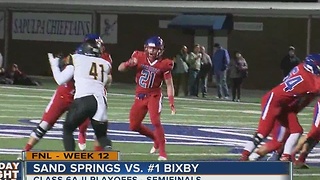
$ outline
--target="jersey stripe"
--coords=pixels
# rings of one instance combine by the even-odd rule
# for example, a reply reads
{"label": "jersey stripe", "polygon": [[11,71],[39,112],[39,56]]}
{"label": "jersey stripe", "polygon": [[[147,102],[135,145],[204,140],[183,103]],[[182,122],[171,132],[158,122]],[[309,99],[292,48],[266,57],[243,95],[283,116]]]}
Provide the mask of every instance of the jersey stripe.
{"label": "jersey stripe", "polygon": [[320,113],[319,115],[320,102],[317,102],[315,110],[314,120],[314,124],[317,128],[319,126],[320,122]]}
{"label": "jersey stripe", "polygon": [[268,99],[268,100],[263,110],[262,115],[262,120],[266,120],[265,119],[269,110],[272,99],[273,99],[274,93],[272,92]]}

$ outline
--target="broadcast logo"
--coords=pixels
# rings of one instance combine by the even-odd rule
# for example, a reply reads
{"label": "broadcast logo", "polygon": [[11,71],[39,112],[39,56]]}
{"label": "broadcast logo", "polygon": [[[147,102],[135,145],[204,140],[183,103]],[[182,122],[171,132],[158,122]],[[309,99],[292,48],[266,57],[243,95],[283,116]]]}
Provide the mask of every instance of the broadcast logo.
{"label": "broadcast logo", "polygon": [[20,179],[21,175],[20,176],[21,168],[21,163],[19,162],[3,161],[1,162],[0,163],[0,179],[3,180],[16,180]]}

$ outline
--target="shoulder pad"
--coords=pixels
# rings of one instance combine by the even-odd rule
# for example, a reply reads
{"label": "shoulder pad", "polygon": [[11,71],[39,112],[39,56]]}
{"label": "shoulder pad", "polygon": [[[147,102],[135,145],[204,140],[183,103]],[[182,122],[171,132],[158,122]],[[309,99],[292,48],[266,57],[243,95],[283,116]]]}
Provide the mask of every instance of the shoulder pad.
{"label": "shoulder pad", "polygon": [[101,58],[105,60],[111,64],[112,64],[112,59],[110,54],[105,52],[101,55]]}
{"label": "shoulder pad", "polygon": [[111,65],[113,61],[111,56],[112,55],[108,54],[108,58],[110,59],[108,61]]}

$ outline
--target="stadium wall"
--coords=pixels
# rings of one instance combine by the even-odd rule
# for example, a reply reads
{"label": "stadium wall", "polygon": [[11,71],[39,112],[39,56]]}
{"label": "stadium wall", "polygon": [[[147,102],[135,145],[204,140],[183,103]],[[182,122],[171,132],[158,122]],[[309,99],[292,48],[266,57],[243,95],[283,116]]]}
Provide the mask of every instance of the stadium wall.
{"label": "stadium wall", "polygon": [[[145,39],[153,35],[159,35],[164,39],[166,46],[165,56],[172,57],[177,53],[183,44],[190,46],[193,44],[193,34],[177,29],[165,29],[159,28],[159,20],[171,19],[173,16],[146,15],[127,14],[118,14],[118,32],[117,43],[113,44],[106,44],[107,51],[111,53],[113,60],[113,70],[114,80],[118,82],[134,82],[134,73],[130,71],[130,75],[117,72],[117,66],[123,61],[128,60],[134,50],[143,50],[143,46]],[[15,63],[19,64],[22,70],[28,74],[45,75],[50,75],[50,68],[47,59],[47,52],[58,52],[71,53],[78,46],[80,41],[75,43],[73,42],[60,42],[40,41],[18,40],[10,40],[9,51],[9,59],[8,64]]]}
{"label": "stadium wall", "polygon": [[[306,54],[307,22],[307,17],[296,17],[294,18],[263,15],[264,16],[240,15],[234,14],[234,22],[256,22],[263,23],[263,31],[247,31],[233,30],[228,35],[228,48],[231,54],[235,50],[240,50],[248,61],[249,67],[249,76],[244,85],[245,88],[256,89],[267,89],[279,83],[282,79],[281,72],[279,67],[281,59],[286,55],[289,45],[295,45],[298,57],[303,58]],[[101,29],[100,14],[117,14],[117,38],[116,43],[107,44],[107,50],[112,54],[114,63],[113,75],[116,82],[134,82],[134,73],[124,74],[120,74],[117,70],[117,66],[123,61],[129,58],[133,50],[142,49],[144,41],[147,37],[156,34],[162,36],[166,44],[166,49],[165,56],[172,57],[177,53],[182,45],[186,45],[192,47],[194,43],[194,32],[185,30],[177,29],[159,28],[159,20],[171,20],[177,13],[173,12],[166,14],[151,15],[150,13],[128,12],[126,13],[122,12],[95,11],[81,10],[77,9],[78,14],[92,13],[92,31]],[[28,74],[39,75],[50,75],[50,68],[46,57],[47,52],[58,52],[62,51],[66,53],[72,52],[78,44],[78,42],[63,42],[36,40],[22,40],[9,38],[8,47],[8,64],[16,63],[20,65],[20,68]],[[319,46],[318,38],[320,34],[313,30],[311,36],[311,52],[318,52]],[[312,19],[312,29],[319,29],[320,23],[318,19]],[[27,9],[22,7],[18,9],[9,9],[10,19],[10,25],[12,20],[12,13]],[[45,13],[55,12],[59,14],[59,9],[50,9],[46,8]],[[4,52],[4,41],[0,39],[0,51]],[[37,13],[37,8],[33,8],[32,11]],[[208,51],[211,55],[212,50],[211,46]],[[45,10],[39,8],[40,13]],[[213,36],[217,33],[213,31]],[[63,13],[67,12],[64,9]]]}

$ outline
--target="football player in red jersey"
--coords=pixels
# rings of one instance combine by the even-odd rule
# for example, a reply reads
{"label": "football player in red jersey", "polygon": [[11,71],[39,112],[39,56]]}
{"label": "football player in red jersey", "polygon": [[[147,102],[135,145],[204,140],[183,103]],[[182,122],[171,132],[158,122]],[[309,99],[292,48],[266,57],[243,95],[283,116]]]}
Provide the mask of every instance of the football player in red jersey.
{"label": "football player in red jersey", "polygon": [[[172,115],[176,112],[174,105],[174,90],[171,72],[173,68],[173,61],[169,59],[161,58],[164,51],[164,44],[162,38],[155,36],[148,39],[147,40],[144,45],[144,51],[134,51],[129,60],[120,64],[118,68],[119,71],[125,71],[129,68],[136,68],[136,87],[135,100],[131,108],[129,117],[130,125],[130,129],[148,137],[154,141],[154,145],[149,153],[154,153],[159,149],[159,155],[158,160],[167,160],[167,155],[165,149],[165,140],[164,131],[160,119],[160,115],[162,108],[162,100],[163,98],[161,86],[163,81],[165,81],[167,88],[167,93],[169,100]],[[148,111],[151,122],[155,129],[153,132],[146,126],[141,123],[145,117]]]}
{"label": "football player in red jersey", "polygon": [[297,131],[291,130],[301,126],[300,125],[298,119],[297,114],[302,110],[316,98],[318,94],[310,94],[302,98],[296,99],[299,101],[293,102],[294,106],[290,106],[291,112],[283,113],[282,112],[283,116],[279,116],[273,127],[271,134],[271,140],[267,142],[256,150],[254,154],[249,160],[255,160],[260,158],[266,155],[273,150],[272,156],[268,158],[268,161],[278,160],[283,161],[291,161],[291,155],[294,147],[297,141],[301,134]]}
{"label": "football player in red jersey", "polygon": [[[269,135],[277,121],[283,126],[288,128],[290,135],[287,141],[296,142],[299,138],[303,131],[303,130],[297,119],[297,113],[311,102],[310,100],[318,95],[320,91],[320,54],[312,54],[307,56],[305,62],[302,63],[294,68],[289,75],[285,78],[283,82],[264,95],[262,99],[261,106],[262,112],[257,130],[254,135],[251,141],[248,142],[245,146],[240,160],[246,161],[255,148]],[[294,144],[290,144],[291,148],[291,153],[294,146]]]}
{"label": "football player in red jersey", "polygon": [[[33,146],[37,144],[39,140],[41,140],[46,133],[52,128],[57,121],[69,108],[69,107],[73,101],[74,93],[75,91],[74,82],[75,81],[71,80],[66,83],[61,84],[60,83],[46,108],[41,121],[33,131],[30,135],[30,137],[28,141],[23,150],[26,151],[30,151],[33,147]],[[60,61],[59,66],[61,70],[64,69],[64,64],[65,58],[59,57]]]}
{"label": "football player in red jersey", "polygon": [[[320,138],[320,101],[319,99],[314,108],[314,115],[313,122],[311,128],[307,134],[301,137],[300,138],[298,142],[291,155],[293,160],[294,166],[297,168],[309,168],[307,164],[305,162],[308,155],[312,150],[319,142]],[[298,159],[296,161],[295,155],[300,152]]]}

